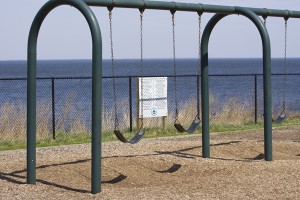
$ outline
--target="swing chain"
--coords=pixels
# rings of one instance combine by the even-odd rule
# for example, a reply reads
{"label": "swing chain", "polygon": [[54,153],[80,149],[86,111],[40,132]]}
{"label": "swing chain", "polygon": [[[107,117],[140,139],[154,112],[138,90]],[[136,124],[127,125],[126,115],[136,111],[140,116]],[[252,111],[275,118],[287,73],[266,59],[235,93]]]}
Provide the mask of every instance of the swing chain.
{"label": "swing chain", "polygon": [[267,21],[267,16],[262,16],[264,20],[263,23],[263,24],[266,29],[266,27],[267,23],[266,25]]}
{"label": "swing chain", "polygon": [[286,17],[284,18],[285,22],[285,34],[284,49],[284,85],[283,100],[283,111],[285,110],[286,106],[286,87],[287,75],[286,77],[287,69],[287,27],[288,17]]}
{"label": "swing chain", "polygon": [[142,77],[143,75],[143,64],[144,66],[143,59],[143,12],[145,11],[140,9],[140,66],[141,64],[140,73]]}
{"label": "swing chain", "polygon": [[[200,77],[199,77],[201,73],[201,24],[202,18],[201,20],[203,12],[198,12],[198,60],[199,58],[198,65],[199,65],[198,67],[197,82],[198,80],[197,85],[198,86],[200,86]],[[198,87],[197,89],[197,99],[198,97],[197,104],[197,116],[196,116],[199,120],[200,118],[200,92]]]}
{"label": "swing chain", "polygon": [[143,127],[143,118],[144,118],[143,114],[144,106],[143,91],[143,78],[144,74],[143,70],[144,66],[143,59],[143,14],[145,9],[143,8],[142,8],[138,10],[140,10],[140,68],[141,84],[141,124],[139,128],[141,130]]}
{"label": "swing chain", "polygon": [[173,43],[173,73],[174,79],[173,77],[174,83],[174,90],[175,106],[175,122],[179,121],[178,120],[178,110],[177,93],[177,82],[176,78],[177,74],[176,69],[176,52],[175,35],[175,10],[171,10],[172,18],[172,27]]}
{"label": "swing chain", "polygon": [[202,13],[198,13],[198,50],[199,66],[198,75],[200,75],[201,59],[201,23]]}
{"label": "swing chain", "polygon": [[119,123],[117,111],[117,105],[116,92],[116,88],[115,71],[115,62],[114,58],[113,41],[112,23],[112,7],[110,7],[108,8],[109,12],[109,21],[110,33],[110,37],[111,55],[112,70],[113,82],[113,91],[114,107],[115,121],[115,125],[114,129],[117,130],[118,130],[119,126]]}

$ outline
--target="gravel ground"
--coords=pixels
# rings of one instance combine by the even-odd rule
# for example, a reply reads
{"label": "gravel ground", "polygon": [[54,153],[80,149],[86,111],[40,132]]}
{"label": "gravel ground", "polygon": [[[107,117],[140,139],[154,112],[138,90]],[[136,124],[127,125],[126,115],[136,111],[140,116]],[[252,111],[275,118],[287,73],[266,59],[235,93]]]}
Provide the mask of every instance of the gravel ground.
{"label": "gravel ground", "polygon": [[119,142],[108,142],[103,144],[102,177],[102,193],[95,195],[90,194],[90,171],[91,165],[90,144],[74,145],[55,147],[41,148],[37,150],[37,185],[26,185],[26,150],[0,152],[0,199],[73,199],[180,199],[300,199],[300,127],[290,127],[289,128],[277,129],[273,131],[273,153],[274,161],[270,162],[263,161],[263,130],[216,134],[212,134],[211,141],[211,159],[205,159],[201,157],[201,135],[154,139],[146,139],[135,145],[124,144]]}

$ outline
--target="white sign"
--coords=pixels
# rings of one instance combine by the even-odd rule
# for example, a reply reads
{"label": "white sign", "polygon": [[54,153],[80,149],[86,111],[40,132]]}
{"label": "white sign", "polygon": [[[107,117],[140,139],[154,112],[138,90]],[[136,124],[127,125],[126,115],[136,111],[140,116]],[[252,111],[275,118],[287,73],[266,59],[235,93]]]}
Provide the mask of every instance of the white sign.
{"label": "white sign", "polygon": [[143,78],[138,78],[139,90],[139,118],[158,117],[167,116],[168,114],[167,101],[167,77],[145,77]]}

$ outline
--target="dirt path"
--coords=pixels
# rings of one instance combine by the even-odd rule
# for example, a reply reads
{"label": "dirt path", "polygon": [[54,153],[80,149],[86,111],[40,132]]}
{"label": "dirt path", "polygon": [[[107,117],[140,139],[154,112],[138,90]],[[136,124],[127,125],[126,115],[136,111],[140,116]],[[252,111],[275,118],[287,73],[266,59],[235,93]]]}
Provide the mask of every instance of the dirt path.
{"label": "dirt path", "polygon": [[95,195],[90,194],[90,144],[64,146],[38,149],[37,160],[37,185],[33,186],[25,184],[26,180],[26,154],[25,150],[0,152],[0,199],[106,199],[276,199],[300,199],[300,127],[290,127],[288,128],[273,130],[274,136],[273,148],[275,161],[269,162],[262,160],[263,146],[263,139],[262,130],[237,133],[213,134],[211,140],[211,159],[205,159],[201,157],[201,139],[199,135],[170,138],[150,139],[141,141],[138,145],[123,144],[119,142],[109,142],[103,144],[102,179],[102,193]]}

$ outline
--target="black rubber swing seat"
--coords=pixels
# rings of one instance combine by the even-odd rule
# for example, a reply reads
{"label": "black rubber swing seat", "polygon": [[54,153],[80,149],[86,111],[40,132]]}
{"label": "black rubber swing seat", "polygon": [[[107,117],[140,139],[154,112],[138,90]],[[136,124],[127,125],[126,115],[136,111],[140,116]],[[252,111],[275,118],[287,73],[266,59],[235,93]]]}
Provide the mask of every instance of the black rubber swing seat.
{"label": "black rubber swing seat", "polygon": [[276,120],[273,120],[273,122],[277,124],[281,123],[285,120],[286,116],[283,112]]}
{"label": "black rubber swing seat", "polygon": [[133,138],[129,140],[127,140],[124,136],[119,130],[115,130],[114,133],[119,140],[124,143],[127,143],[134,144],[140,141],[144,135],[145,133],[146,132],[142,131],[137,132]]}
{"label": "black rubber swing seat", "polygon": [[179,123],[175,123],[174,125],[176,129],[180,132],[186,132],[191,133],[195,132],[198,128],[200,124],[200,119],[194,119],[192,123],[188,129],[186,129]]}

